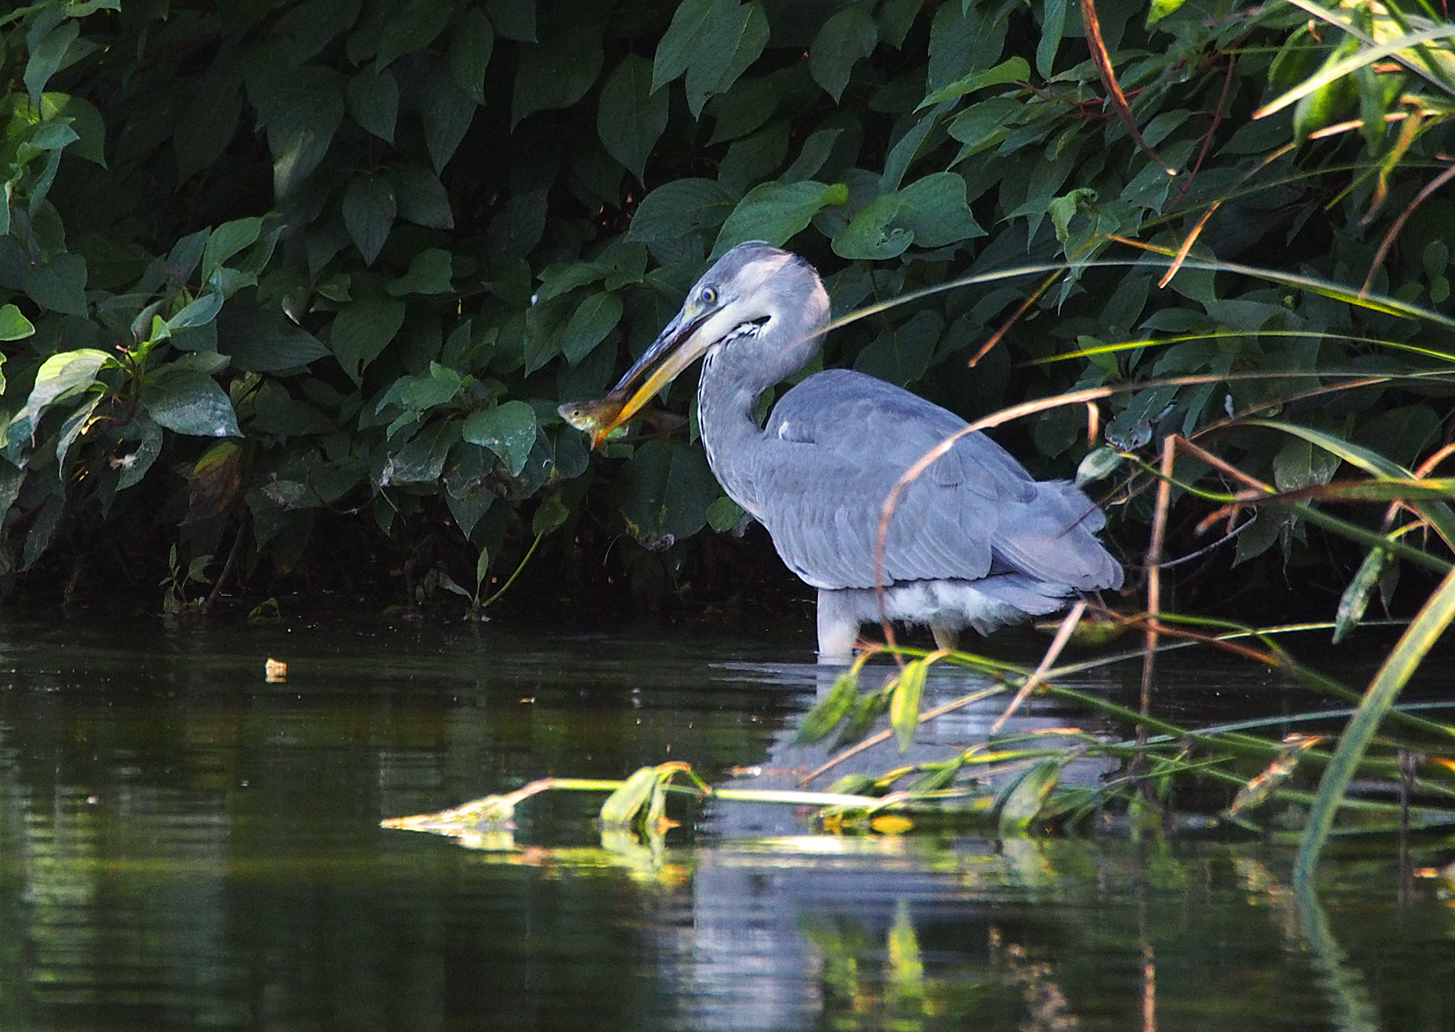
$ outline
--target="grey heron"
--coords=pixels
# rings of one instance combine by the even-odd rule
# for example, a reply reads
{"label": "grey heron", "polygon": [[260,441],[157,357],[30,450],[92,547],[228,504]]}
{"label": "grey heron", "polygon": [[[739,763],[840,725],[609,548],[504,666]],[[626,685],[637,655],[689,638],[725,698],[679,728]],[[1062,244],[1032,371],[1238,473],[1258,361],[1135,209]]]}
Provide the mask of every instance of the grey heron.
{"label": "grey heron", "polygon": [[[597,439],[623,423],[699,356],[703,358],[698,391],[698,419],[709,466],[726,493],[767,529],[782,560],[816,590],[819,658],[833,663],[850,657],[861,624],[881,618],[876,592],[876,554],[883,503],[902,476],[931,449],[967,426],[962,418],[904,389],[853,370],[831,369],[809,376],[780,397],[763,426],[754,417],[759,396],[805,367],[816,354],[829,318],[830,302],[815,268],[799,256],[757,241],[731,248],[695,283],[682,308],[611,393],[623,398],[639,378],[646,377]],[[896,621],[929,625],[939,646],[953,649],[957,633],[969,625],[984,635],[1005,624],[1053,612],[1081,593],[1120,587],[1124,571],[1094,535],[1106,522],[1100,509],[1069,481],[1036,481],[1005,449],[978,431],[961,438],[901,493],[887,532],[881,570],[885,615]]]}

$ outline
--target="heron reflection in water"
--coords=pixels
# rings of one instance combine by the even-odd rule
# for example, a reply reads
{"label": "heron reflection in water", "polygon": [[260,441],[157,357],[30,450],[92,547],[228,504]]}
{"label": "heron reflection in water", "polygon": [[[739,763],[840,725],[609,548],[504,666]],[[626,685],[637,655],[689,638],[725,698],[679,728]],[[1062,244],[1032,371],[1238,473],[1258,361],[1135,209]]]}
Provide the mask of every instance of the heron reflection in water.
{"label": "heron reflection in water", "polygon": [[[783,395],[762,427],[754,418],[758,396],[807,366],[818,350],[829,317],[830,303],[817,272],[803,258],[759,241],[733,247],[694,285],[682,309],[611,393],[618,398],[642,377],[646,379],[598,432],[599,439],[619,427],[698,357],[703,357],[697,400],[701,435],[710,467],[727,494],[767,529],[779,554],[792,571],[818,591],[817,624],[819,657],[829,663],[849,660],[861,624],[881,618],[876,593],[876,562],[882,506],[902,476],[930,450],[968,425],[955,414],[887,382],[847,369],[814,373]],[[999,626],[1056,611],[1081,593],[1120,587],[1124,571],[1094,536],[1105,523],[1103,514],[1078,488],[1066,481],[1037,481],[1002,447],[978,431],[962,437],[902,491],[889,525],[879,574],[884,590],[884,613],[892,620],[929,625],[940,648],[953,648],[959,631],[969,626],[986,635]]]}

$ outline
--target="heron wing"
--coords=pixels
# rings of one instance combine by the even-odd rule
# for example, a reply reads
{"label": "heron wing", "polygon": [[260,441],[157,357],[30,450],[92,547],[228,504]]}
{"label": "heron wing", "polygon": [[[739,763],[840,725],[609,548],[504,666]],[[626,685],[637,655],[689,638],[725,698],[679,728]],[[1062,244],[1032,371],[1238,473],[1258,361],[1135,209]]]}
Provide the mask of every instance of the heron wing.
{"label": "heron wing", "polygon": [[[815,374],[790,390],[774,408],[752,461],[753,507],[769,531],[782,558],[802,579],[819,588],[872,588],[883,503],[905,472],[942,441],[967,427],[965,421],[945,409],[883,381],[845,369]],[[1036,482],[1012,456],[984,434],[972,433],[962,438],[902,492],[888,527],[883,562],[883,583],[951,579],[976,580],[998,573],[1019,573],[1075,591],[1119,585],[1121,569],[1091,535],[1105,522],[1100,511],[1075,487],[1064,482]]]}

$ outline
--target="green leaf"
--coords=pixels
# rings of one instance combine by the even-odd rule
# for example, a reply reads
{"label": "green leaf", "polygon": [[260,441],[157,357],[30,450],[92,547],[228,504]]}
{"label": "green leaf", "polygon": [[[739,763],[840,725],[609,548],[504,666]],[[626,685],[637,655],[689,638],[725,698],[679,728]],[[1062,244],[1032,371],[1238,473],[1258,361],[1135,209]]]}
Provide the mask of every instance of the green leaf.
{"label": "green leaf", "polygon": [[914,240],[914,233],[903,228],[888,228],[900,213],[901,203],[897,194],[891,194],[877,198],[865,207],[842,232],[833,238],[831,246],[835,254],[850,260],[887,260],[905,252]]}
{"label": "green leaf", "polygon": [[397,452],[389,456],[379,478],[379,486],[384,487],[403,484],[431,483],[439,479],[451,448],[460,439],[461,422],[458,418],[435,421],[418,434]]}
{"label": "green leaf", "polygon": [[745,510],[736,502],[728,496],[724,495],[717,499],[708,507],[706,515],[709,526],[716,532],[721,533],[734,530],[746,515]]}
{"label": "green leaf", "polygon": [[120,458],[122,464],[117,483],[117,491],[124,490],[140,482],[160,454],[164,438],[162,430],[143,413],[138,413],[126,427],[122,437],[123,441],[139,440],[136,450]]}
{"label": "green leaf", "polygon": [[1188,0],[1153,0],[1147,12],[1147,26],[1150,28],[1181,7]]}
{"label": "green leaf", "polygon": [[424,51],[439,35],[448,23],[454,9],[450,0],[406,0],[401,4],[394,4],[395,11],[384,29],[375,59],[374,69],[381,71],[402,55]]}
{"label": "green leaf", "polygon": [[1337,610],[1332,640],[1337,645],[1361,620],[1366,609],[1370,596],[1377,585],[1384,570],[1391,560],[1391,553],[1381,548],[1373,548],[1368,554],[1341,597]]}
{"label": "green leaf", "polygon": [[899,211],[896,221],[912,231],[917,246],[935,248],[968,239],[987,235],[971,214],[966,199],[966,185],[963,176],[953,172],[941,172],[926,176],[898,191]]}
{"label": "green leaf", "polygon": [[187,328],[205,325],[212,322],[221,310],[224,300],[221,294],[210,292],[200,296],[186,305],[165,322],[168,332]]}
{"label": "green leaf", "polygon": [[454,223],[447,194],[437,175],[421,166],[412,164],[403,164],[390,167],[386,173],[394,187],[398,209],[398,217],[421,226],[438,229],[453,229]]}
{"label": "green leaf", "polygon": [[831,688],[800,721],[795,741],[800,744],[809,744],[822,740],[838,725],[858,698],[858,674],[852,669],[838,676]]}
{"label": "green leaf", "polygon": [[1427,600],[1370,682],[1354,715],[1346,726],[1336,749],[1325,770],[1308,815],[1308,822],[1295,858],[1294,875],[1296,884],[1309,885],[1335,816],[1368,745],[1405,685],[1455,618],[1455,569]]}
{"label": "green leaf", "polygon": [[59,120],[68,122],[76,138],[68,154],[88,160],[105,168],[105,122],[99,110],[87,100],[64,93],[46,92],[41,97],[41,116],[43,120]]}
{"label": "green leaf", "polygon": [[537,425],[534,410],[525,402],[516,400],[506,402],[493,408],[474,412],[464,421],[463,440],[489,449],[503,461],[512,476],[520,476],[536,439]]}
{"label": "green leaf", "polygon": [[485,104],[484,78],[493,50],[494,32],[487,17],[479,9],[471,8],[463,13],[451,34],[447,57],[451,80],[477,104]]}
{"label": "green leaf", "polygon": [[316,337],[291,321],[276,307],[261,308],[235,300],[225,306],[217,319],[219,351],[229,357],[233,366],[248,372],[273,372],[301,367],[332,353]]}
{"label": "green leaf", "polygon": [[261,217],[249,217],[224,223],[213,230],[207,239],[202,258],[200,278],[202,282],[207,282],[217,270],[230,259],[257,240],[262,224]]}
{"label": "green leaf", "polygon": [[397,211],[397,205],[393,189],[386,177],[372,175],[358,175],[351,180],[343,198],[342,211],[346,228],[363,258],[366,266],[371,265],[378,256],[387,239]]}
{"label": "green leaf", "polygon": [[904,754],[912,743],[917,728],[924,686],[929,665],[923,660],[915,660],[905,666],[898,678],[890,698],[889,709],[890,722],[899,751]]}
{"label": "green leaf", "polygon": [[1064,33],[1068,1],[1064,0],[1044,0],[1042,23],[1036,54],[1036,70],[1043,79],[1050,79],[1054,68],[1055,57]]}
{"label": "green leaf", "polygon": [[758,185],[739,202],[722,227],[712,252],[714,259],[737,244],[751,240],[762,240],[779,247],[808,225],[813,215],[837,199],[831,188],[812,179],[796,183],[784,184],[769,182]]}
{"label": "green leaf", "polygon": [[642,201],[632,219],[627,235],[628,240],[650,242],[678,238],[696,230],[721,225],[733,211],[735,199],[733,194],[716,181],[699,178],[685,178],[666,183],[649,193]]}
{"label": "green leaf", "polygon": [[242,437],[230,399],[213,378],[204,373],[186,368],[165,367],[148,376],[141,393],[141,402],[148,416],[161,427],[186,435],[214,437]]}
{"label": "green leaf", "polygon": [[451,291],[452,265],[453,260],[450,252],[437,248],[428,248],[414,255],[406,274],[390,283],[387,288],[388,293],[397,297],[408,293],[429,294],[443,294]]}
{"label": "green leaf", "polygon": [[838,103],[849,80],[853,65],[859,60],[872,54],[878,41],[878,28],[864,4],[854,3],[835,14],[824,23],[814,40],[810,50],[809,69],[814,80]]}
{"label": "green leaf", "polygon": [[1024,58],[1015,56],[987,70],[974,72],[933,92],[918,105],[917,110],[933,106],[944,101],[957,99],[969,93],[991,86],[1025,82],[1030,79],[1030,68]]}
{"label": "green leaf", "polygon": [[361,382],[362,371],[379,355],[394,337],[403,323],[406,311],[405,303],[399,300],[369,299],[353,302],[336,315],[331,326],[329,342],[331,350],[349,376],[357,383]]}
{"label": "green leaf", "polygon": [[267,112],[265,124],[270,147],[274,160],[274,191],[278,199],[289,198],[322,161],[344,117],[346,107],[340,78],[313,76],[306,88],[283,94]]}
{"label": "green leaf", "polygon": [[503,38],[523,42],[536,42],[536,0],[486,0],[484,7],[497,35]]}
{"label": "green leaf", "polygon": [[62,425],[57,437],[55,452],[58,464],[64,467],[66,455],[70,447],[85,431],[89,427],[92,414],[103,399],[101,395],[95,394],[83,400]]}
{"label": "green leaf", "polygon": [[600,27],[583,23],[572,28],[556,39],[533,45],[524,45],[517,50],[516,78],[512,106],[512,128],[529,115],[537,111],[570,107],[585,95],[600,73],[604,61]]}
{"label": "green leaf", "polygon": [[21,273],[21,284],[27,295],[41,307],[67,315],[87,317],[88,311],[85,295],[87,272],[85,259],[79,254],[67,252],[55,255],[48,263],[40,265],[23,265]]}
{"label": "green leaf", "polygon": [[668,97],[666,92],[651,92],[651,63],[638,55],[628,54],[607,80],[601,92],[597,120],[598,133],[608,153],[643,182],[646,162],[668,122]]}
{"label": "green leaf", "polygon": [[659,783],[659,771],[654,767],[649,766],[638,769],[619,787],[609,795],[599,811],[599,821],[607,827],[618,827],[631,824],[649,803]]}
{"label": "green leaf", "polygon": [[618,504],[633,534],[639,541],[650,544],[668,543],[694,534],[706,524],[706,509],[722,493],[700,451],[676,439],[664,440],[653,438],[637,448],[620,481],[617,496]]}
{"label": "green leaf", "polygon": [[35,382],[25,404],[12,420],[6,432],[8,447],[12,449],[23,444],[33,433],[46,409],[60,398],[75,389],[89,386],[96,382],[96,373],[111,360],[107,353],[94,349],[78,349],[52,355],[43,362],[37,372]]}
{"label": "green leaf", "polygon": [[23,79],[33,104],[39,107],[44,86],[61,65],[67,50],[79,35],[80,27],[76,20],[68,19],[55,26],[39,41],[31,43],[30,54],[26,63]]}
{"label": "green leaf", "polygon": [[379,71],[365,69],[351,78],[345,88],[345,93],[348,113],[357,124],[373,135],[389,143],[393,142],[399,107],[399,89],[393,74],[389,70]]}
{"label": "green leaf", "polygon": [[586,299],[573,312],[562,334],[560,349],[570,365],[576,365],[594,349],[620,321],[623,313],[623,305],[618,295],[611,292],[599,292]]}
{"label": "green leaf", "polygon": [[65,511],[64,498],[60,495],[53,494],[46,501],[33,521],[30,530],[26,536],[22,554],[22,569],[27,569],[39,559],[49,545]]}
{"label": "green leaf", "polygon": [[[0,307],[0,341],[11,341],[23,339],[32,335],[35,331],[35,327],[14,304],[6,304]],[[3,387],[0,387],[0,393],[3,393]]]}
{"label": "green leaf", "polygon": [[1151,0],[1146,22],[1148,27],[1177,11],[1187,0]]}
{"label": "green leaf", "polygon": [[461,90],[444,74],[436,74],[426,80],[424,103],[422,109],[426,146],[436,173],[443,169],[458,148],[473,120],[477,106],[469,94]]}
{"label": "green leaf", "polygon": [[1003,795],[999,817],[999,833],[1002,838],[1019,838],[1025,836],[1059,783],[1063,764],[1056,760],[1045,760],[1032,767],[1013,783]]}
{"label": "green leaf", "polygon": [[551,533],[562,526],[569,517],[570,513],[566,505],[553,495],[543,501],[534,514],[532,520],[532,532],[539,537]]}
{"label": "green leaf", "polygon": [[449,403],[457,396],[463,383],[463,378],[459,372],[431,361],[429,373],[402,378],[399,398],[405,408],[416,414],[421,414],[433,408]]}
{"label": "green leaf", "polygon": [[713,23],[722,20],[736,5],[736,0],[685,0],[675,8],[671,23],[658,45],[653,64],[651,91],[655,92],[684,73],[693,59],[705,34]]}
{"label": "green leaf", "polygon": [[762,54],[770,35],[770,26],[760,4],[755,0],[741,5],[729,5],[723,13],[708,24],[686,73],[685,88],[689,108],[694,118],[698,118],[707,99],[715,94],[727,92],[735,81]]}

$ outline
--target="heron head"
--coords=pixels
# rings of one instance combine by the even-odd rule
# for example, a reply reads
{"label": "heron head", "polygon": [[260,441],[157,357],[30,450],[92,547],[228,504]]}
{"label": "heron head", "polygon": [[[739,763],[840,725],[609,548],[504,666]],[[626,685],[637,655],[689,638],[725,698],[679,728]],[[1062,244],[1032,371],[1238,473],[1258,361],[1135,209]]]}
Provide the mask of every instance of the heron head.
{"label": "heron head", "polygon": [[[698,357],[738,341],[764,337],[769,327],[782,333],[784,347],[807,350],[800,367],[817,348],[817,336],[828,313],[828,300],[816,272],[798,256],[760,241],[739,244],[724,254],[693,286],[682,308],[611,392],[612,397],[621,398],[645,375],[645,380],[625,400],[618,415],[593,438],[596,443],[627,420]],[[813,332],[798,332],[800,326],[810,328]]]}

